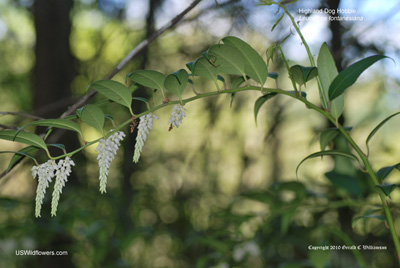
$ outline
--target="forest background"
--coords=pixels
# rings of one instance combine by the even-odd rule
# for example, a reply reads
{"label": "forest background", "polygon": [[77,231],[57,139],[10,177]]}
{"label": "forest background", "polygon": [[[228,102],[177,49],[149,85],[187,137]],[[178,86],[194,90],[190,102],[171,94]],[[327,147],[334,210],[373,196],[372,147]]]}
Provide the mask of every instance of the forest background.
{"label": "forest background", "polygon": [[[73,158],[76,164],[61,197],[57,217],[50,217],[49,197],[45,200],[41,218],[34,218],[34,203],[36,184],[31,175],[31,162],[25,161],[0,179],[0,267],[137,267],[361,267],[363,262],[373,267],[396,267],[392,242],[383,221],[373,219],[352,225],[353,218],[375,207],[376,195],[365,190],[365,175],[357,174],[349,167],[351,175],[357,177],[356,183],[337,185],[326,175],[335,164],[330,158],[310,160],[300,169],[298,180],[295,171],[299,161],[319,148],[317,132],[329,126],[321,117],[304,109],[304,105],[282,97],[275,98],[260,110],[257,127],[253,117],[254,102],[260,93],[237,93],[232,104],[230,96],[211,97],[185,105],[188,110],[181,127],[168,131],[169,109],[160,110],[138,165],[132,163],[135,134],[125,130],[127,136],[111,168],[106,195],[98,192],[98,165],[94,146]],[[89,83],[105,78],[130,51],[191,4],[191,1],[155,0],[34,0],[0,0],[0,127],[4,129],[14,128],[38,118],[56,118],[83,96]],[[400,6],[396,1],[386,1],[384,5],[371,1],[297,1],[288,8],[300,22],[300,26],[315,56],[323,42],[328,43],[339,71],[361,58],[374,54],[384,54],[394,59],[397,63],[382,62],[365,72],[347,95],[346,112],[341,119],[346,125],[354,127],[352,134],[355,139],[363,140],[369,131],[383,119],[400,108],[399,82]],[[197,58],[211,45],[228,35],[240,37],[254,47],[265,58],[266,48],[295,31],[286,17],[271,31],[272,26],[283,12],[275,6],[258,6],[258,1],[237,1],[202,1],[178,24],[161,35],[129,62],[113,79],[124,83],[126,74],[138,69],[152,69],[168,74]],[[400,147],[395,138],[400,132],[399,126],[394,120],[391,125],[382,129],[371,144],[372,162],[378,167],[397,163]],[[328,14],[303,14],[299,9],[326,9],[354,9],[363,20],[335,21],[323,20]],[[291,64],[307,64],[307,56],[299,38],[293,33],[282,46]],[[309,251],[309,245],[385,245],[388,250],[356,253],[350,251]],[[62,141],[69,151],[80,146],[77,138],[66,131],[57,131],[51,138],[54,143]],[[67,256],[17,256],[15,251],[25,249],[67,251]],[[290,87],[282,63],[277,59],[269,64],[269,71],[280,73],[279,87]],[[306,91],[309,99],[318,101],[316,82],[309,82]],[[100,137],[100,133],[86,125],[81,125],[85,134],[93,139]],[[11,142],[0,141],[1,150],[17,150],[23,148]],[[115,117],[126,115],[125,111],[114,106],[106,106]],[[1,154],[1,172],[7,168],[11,155]],[[136,97],[146,97],[150,93],[145,88],[134,92]],[[214,86],[205,80],[200,90],[205,92]],[[135,104],[133,108],[135,113],[146,110],[145,105]],[[388,180],[396,184],[398,175],[393,173]],[[391,201],[395,204],[400,194],[393,192]],[[394,205],[393,215],[398,215],[398,206]]]}

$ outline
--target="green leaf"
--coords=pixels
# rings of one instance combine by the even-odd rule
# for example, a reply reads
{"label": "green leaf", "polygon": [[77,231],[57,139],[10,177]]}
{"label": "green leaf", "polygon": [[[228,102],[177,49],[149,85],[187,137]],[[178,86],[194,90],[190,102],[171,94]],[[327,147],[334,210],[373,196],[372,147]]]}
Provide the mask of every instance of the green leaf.
{"label": "green leaf", "polygon": [[44,120],[40,120],[32,122],[22,127],[20,130],[28,126],[34,125],[35,126],[43,126],[59,128],[74,131],[79,133],[81,137],[83,136],[82,132],[78,124],[75,122],[65,119],[42,119]]}
{"label": "green leaf", "polygon": [[328,95],[331,101],[341,95],[344,91],[355,83],[358,78],[362,73],[364,71],[376,62],[382,59],[387,58],[386,56],[374,55],[376,56],[371,56],[361,60],[351,65],[345,69],[337,75],[330,85]]}
{"label": "green leaf", "polygon": [[211,47],[208,51],[208,56],[211,62],[218,68],[219,72],[228,74],[239,75],[244,75],[244,59],[242,55],[238,50],[233,47],[226,45],[222,44],[218,44]]}
{"label": "green leaf", "polygon": [[339,133],[337,129],[332,129],[332,128],[323,131],[320,136],[320,145],[321,151],[324,151],[326,147]]}
{"label": "green leaf", "polygon": [[202,57],[202,58],[197,59],[194,64],[192,72],[195,75],[208,79],[212,80],[216,82],[217,78],[218,70],[215,66],[211,65],[211,64],[206,58]]}
{"label": "green leaf", "polygon": [[140,97],[132,97],[133,100],[137,100],[145,103],[149,103],[149,102],[146,98]]}
{"label": "green leaf", "polygon": [[350,193],[356,195],[358,195],[362,193],[362,189],[356,177],[347,174],[343,174],[336,171],[331,171],[326,173],[325,174],[325,175],[332,184],[336,186],[344,189]]}
{"label": "green leaf", "polygon": [[267,93],[266,95],[262,96],[256,100],[254,108],[254,112],[255,120],[256,126],[257,124],[257,116],[260,109],[263,104],[270,99],[277,95],[277,93]]}
{"label": "green leaf", "polygon": [[296,83],[300,85],[305,85],[308,81],[317,76],[318,72],[317,68],[315,67],[306,67],[299,65],[295,65],[291,67],[290,66],[290,71]]}
{"label": "green leaf", "polygon": [[[305,98],[307,97],[307,93],[303,91],[301,91],[301,95],[304,99]],[[294,91],[285,91],[290,93],[292,93],[290,94],[296,95],[296,92]]]}
{"label": "green leaf", "polygon": [[[340,133],[338,129],[336,128],[330,128],[323,131],[320,136],[320,145],[321,151],[324,151],[327,145]],[[344,127],[345,131],[349,131],[353,128],[351,127]]]}
{"label": "green leaf", "polygon": [[161,73],[153,70],[137,70],[127,75],[127,78],[129,78],[136,83],[149,88],[156,89],[163,91],[164,87],[165,78],[164,74]]}
{"label": "green leaf", "polygon": [[266,64],[260,55],[249,45],[237,37],[229,36],[222,39],[225,45],[231,46],[235,48],[240,51],[244,59],[244,65],[245,63],[244,71],[247,75],[263,86],[266,81],[268,74],[268,69]]}
{"label": "green leaf", "polygon": [[14,130],[3,130],[5,131],[0,131],[0,139],[8,140],[26,144],[35,146],[43,149],[47,151],[47,147],[44,141],[38,135],[28,132],[18,132]]}
{"label": "green leaf", "polygon": [[[232,85],[231,86],[233,89],[241,87],[239,86],[246,81],[243,76],[238,76],[240,77],[236,77],[232,82]],[[248,76],[246,79],[249,78]]]}
{"label": "green leaf", "polygon": [[188,74],[186,70],[182,69],[181,69],[176,72],[171,74],[166,77],[164,86],[167,90],[176,95],[181,99],[181,96],[188,82]]}
{"label": "green leaf", "polygon": [[298,177],[298,171],[303,162],[304,162],[309,159],[319,157],[326,155],[335,156],[341,156],[356,160],[359,164],[360,165],[359,159],[355,156],[354,155],[349,153],[336,150],[330,150],[326,151],[322,151],[311,154],[302,160],[298,165],[296,169],[296,177]]}
{"label": "green leaf", "polygon": [[271,33],[283,18],[285,14],[286,13],[283,13],[274,24],[272,28],[271,29]]}
{"label": "green leaf", "polygon": [[[31,155],[34,153],[40,149],[41,148],[39,148],[35,146],[29,146],[22,149],[17,152],[11,152],[9,153],[14,153],[14,155],[10,161],[6,172],[8,172],[16,165],[25,157],[28,157],[34,160],[36,159]],[[0,150],[0,153],[6,153],[6,151],[1,152]]]}
{"label": "green leaf", "polygon": [[102,110],[98,107],[97,106],[92,104],[87,104],[89,105],[84,106],[80,113],[80,116],[81,120],[98,130],[99,132],[103,133],[104,119],[104,114]]}
{"label": "green leaf", "polygon": [[[318,71],[318,75],[320,78],[322,89],[322,91],[326,98],[328,97],[329,86],[338,74],[335,62],[326,43],[323,43],[320,49],[317,61]],[[338,98],[334,99],[331,103],[331,113],[334,118],[338,119],[343,112],[344,108],[344,96],[342,93]]]}
{"label": "green leaf", "polygon": [[362,215],[364,216],[359,216],[354,218],[352,221],[352,227],[353,229],[355,225],[359,220],[363,219],[366,219],[370,218],[377,219],[382,221],[386,221],[386,217],[382,215]]}
{"label": "green leaf", "polygon": [[130,91],[127,87],[120,83],[116,81],[110,80],[101,80],[93,83],[89,85],[88,89],[93,88],[106,97],[128,108],[132,114],[131,106],[132,100]]}
{"label": "green leaf", "polygon": [[399,114],[400,114],[400,112],[396,112],[398,113],[395,113],[386,118],[374,128],[368,136],[366,140],[366,145],[369,152],[369,144],[368,144],[371,139],[382,126],[393,117]]}
{"label": "green leaf", "polygon": [[104,114],[104,117],[112,121],[114,121],[114,119],[112,115]]}
{"label": "green leaf", "polygon": [[396,188],[400,187],[400,184],[388,184],[386,185],[378,185],[374,186],[376,187],[385,195],[389,197],[392,191],[393,192]]}
{"label": "green leaf", "polygon": [[225,80],[223,76],[219,75],[217,77],[218,80],[224,83],[225,83]]}
{"label": "green leaf", "polygon": [[268,74],[268,78],[269,77],[276,80],[277,78],[278,80],[279,74],[274,72],[269,72]]}
{"label": "green leaf", "polygon": [[400,163],[394,165],[393,166],[389,166],[381,168],[376,174],[381,184],[385,178],[395,169],[399,170],[400,172]]}
{"label": "green leaf", "polygon": [[189,69],[192,74],[190,75],[194,75],[194,67],[196,63],[199,59],[198,59],[196,60],[195,60],[186,64],[187,68]]}
{"label": "green leaf", "polygon": [[61,144],[47,144],[48,147],[55,147],[60,149],[64,151],[66,150],[65,145]]}
{"label": "green leaf", "polygon": [[270,60],[273,62],[273,58],[274,54],[276,48],[278,48],[278,45],[274,44],[270,46],[269,46],[267,50],[266,49],[267,63],[268,65]]}

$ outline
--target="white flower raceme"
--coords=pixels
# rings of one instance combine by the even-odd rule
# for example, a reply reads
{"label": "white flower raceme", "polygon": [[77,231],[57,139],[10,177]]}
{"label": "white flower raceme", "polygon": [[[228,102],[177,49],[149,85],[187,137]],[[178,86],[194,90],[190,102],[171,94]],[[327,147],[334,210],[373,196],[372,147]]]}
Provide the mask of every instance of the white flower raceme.
{"label": "white flower raceme", "polygon": [[142,150],[143,147],[150,130],[152,129],[153,123],[153,119],[158,119],[158,117],[151,113],[150,113],[140,117],[140,121],[138,127],[138,133],[136,138],[135,149],[133,158],[133,162],[137,163],[139,160]]}
{"label": "white flower raceme", "polygon": [[56,168],[55,177],[56,175],[54,188],[52,196],[52,205],[51,214],[52,216],[56,216],[57,209],[60,196],[62,192],[62,188],[64,187],[69,175],[70,175],[71,171],[71,166],[74,166],[75,164],[71,158],[67,157],[66,156],[65,160],[60,160],[57,165]]}
{"label": "white flower raceme", "polygon": [[178,128],[179,126],[182,122],[183,117],[187,116],[186,115],[185,111],[187,110],[181,105],[179,103],[178,105],[174,105],[173,110],[170,117],[168,124],[171,124],[170,131],[174,126]]}
{"label": "white flower raceme", "polygon": [[52,180],[55,174],[54,172],[57,168],[56,162],[52,160],[48,160],[48,161],[38,166],[33,166],[31,170],[32,171],[32,175],[34,179],[38,176],[38,184],[36,194],[36,198],[35,215],[36,217],[40,217],[41,209],[46,190],[49,186],[49,184]]}
{"label": "white flower raceme", "polygon": [[121,142],[125,136],[124,132],[117,131],[106,139],[100,139],[99,144],[95,151],[99,152],[97,159],[100,169],[100,178],[99,176],[100,184],[100,193],[106,193],[106,187],[108,174],[110,165],[116,154]]}

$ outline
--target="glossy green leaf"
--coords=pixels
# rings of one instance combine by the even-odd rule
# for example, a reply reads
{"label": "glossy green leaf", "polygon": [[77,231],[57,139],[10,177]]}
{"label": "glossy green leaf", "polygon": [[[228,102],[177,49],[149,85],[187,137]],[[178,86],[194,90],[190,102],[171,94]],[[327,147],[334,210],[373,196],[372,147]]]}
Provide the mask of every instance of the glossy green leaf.
{"label": "glossy green leaf", "polygon": [[266,81],[268,74],[268,69],[266,64],[260,55],[249,45],[237,37],[229,36],[222,39],[225,45],[231,46],[235,48],[240,51],[244,59],[244,65],[245,63],[244,71],[247,75],[257,82],[263,86]]}
{"label": "glossy green leaf", "polygon": [[269,77],[276,80],[277,78],[278,80],[279,74],[274,72],[269,72],[268,74],[268,78]]}
{"label": "glossy green leaf", "polygon": [[387,122],[392,118],[397,115],[400,114],[400,112],[396,112],[398,113],[395,113],[386,118],[375,127],[368,136],[366,140],[366,145],[369,152],[369,142],[371,139],[383,125]]}
{"label": "glossy green leaf", "polygon": [[55,147],[60,149],[64,151],[66,150],[65,145],[61,144],[47,144],[48,147]]}
{"label": "glossy green leaf", "polygon": [[8,140],[26,144],[35,146],[43,149],[47,151],[47,147],[45,143],[42,138],[41,139],[38,135],[28,132],[24,132],[22,131],[18,132],[14,130],[3,130],[5,131],[0,131],[0,139]]}
{"label": "glossy green leaf", "polygon": [[203,57],[198,59],[194,63],[192,72],[195,75],[208,79],[212,80],[216,82],[217,79],[218,69],[209,62],[206,58]]}
{"label": "glossy green leaf", "polygon": [[213,65],[218,68],[219,72],[228,74],[239,75],[244,75],[244,59],[242,55],[238,50],[233,47],[223,44],[218,44],[211,47],[208,51],[208,56]]}
{"label": "glossy green leaf", "polygon": [[195,60],[186,64],[187,67],[191,73],[190,75],[194,75],[194,67],[196,63],[199,59]]}
{"label": "glossy green leaf", "polygon": [[[28,157],[34,160],[36,159],[31,155],[34,153],[40,149],[41,148],[39,148],[35,146],[29,146],[22,149],[17,152],[11,152],[9,153],[14,153],[14,155],[10,161],[10,162],[7,168],[7,173],[25,157]],[[1,150],[0,153],[2,153]],[[3,152],[4,154],[4,151]]]}
{"label": "glossy green leaf", "polygon": [[188,74],[186,70],[182,69],[181,69],[176,72],[167,76],[164,85],[167,90],[176,95],[181,99],[181,96],[188,82]]}
{"label": "glossy green leaf", "polygon": [[273,58],[275,50],[276,49],[278,48],[278,45],[274,44],[270,46],[269,46],[267,50],[266,49],[267,63],[268,65],[270,60],[273,62]]}
{"label": "glossy green leaf", "polygon": [[219,75],[217,77],[218,80],[224,83],[225,83],[225,80],[223,76]]}
{"label": "glossy green leaf", "polygon": [[353,85],[361,74],[374,63],[382,59],[387,58],[386,56],[374,55],[376,56],[371,56],[361,60],[351,65],[338,74],[329,86],[329,90],[328,95],[330,100],[333,100],[342,94],[343,94],[346,89]]}
{"label": "glossy green leaf", "polygon": [[162,91],[164,87],[165,78],[164,74],[161,73],[153,70],[137,70],[127,75],[127,78],[129,78],[136,83],[148,88],[157,89]]}
{"label": "glossy green leaf", "polygon": [[299,65],[295,65],[291,67],[290,66],[290,71],[296,83],[300,85],[300,86],[305,85],[308,81],[317,76],[318,72],[317,68],[315,67],[306,67]]}
{"label": "glossy green leaf", "polygon": [[110,120],[113,121],[114,121],[114,120],[113,116],[108,114],[104,114],[104,116],[105,118]]}
{"label": "glossy green leaf", "polygon": [[336,129],[327,129],[322,132],[320,136],[320,145],[321,151],[324,151],[326,147],[339,133],[340,132]]}
{"label": "glossy green leaf", "polygon": [[111,100],[120,104],[128,108],[132,114],[131,108],[131,106],[132,100],[130,91],[127,87],[120,83],[116,81],[110,80],[101,80],[93,83],[89,85],[88,89],[92,88]]}
{"label": "glossy green leaf", "polygon": [[338,172],[336,170],[325,173],[325,175],[332,184],[336,186],[344,189],[348,192],[355,195],[360,195],[363,191],[356,177],[347,174],[343,174]]}
{"label": "glossy green leaf", "polygon": [[387,196],[389,197],[392,192],[397,188],[400,187],[400,184],[389,184],[385,185],[378,185],[374,186],[377,187],[381,192],[382,193]]}
{"label": "glossy green leaf", "polygon": [[104,119],[104,114],[102,110],[98,107],[97,106],[92,104],[88,104],[81,109],[80,116],[81,120],[98,130],[99,132],[103,133]]}
{"label": "glossy green leaf", "polygon": [[132,97],[133,100],[137,100],[145,103],[149,103],[149,102],[146,98],[140,97]]}
{"label": "glossy green leaf", "polygon": [[40,120],[32,122],[22,127],[21,129],[30,126],[34,125],[35,126],[43,126],[59,128],[74,131],[79,133],[82,138],[82,134],[83,135],[81,130],[78,124],[75,122],[65,119],[42,119],[44,120]]}
{"label": "glossy green leaf", "polygon": [[256,100],[254,108],[254,112],[255,120],[256,126],[257,124],[257,116],[260,109],[263,104],[270,99],[277,95],[277,93],[267,93],[266,95],[262,96]]}
{"label": "glossy green leaf", "polygon": [[364,220],[367,219],[371,218],[373,219],[377,219],[382,221],[386,221],[386,217],[382,215],[362,215],[364,216],[355,217],[352,221],[352,227],[353,229],[355,225],[359,220],[364,219]]}
{"label": "glossy green leaf", "polygon": [[[243,76],[238,76],[240,77],[236,77],[232,82],[232,86],[231,84],[232,89],[238,88],[246,81]],[[248,76],[246,79],[249,78]]]}
{"label": "glossy green leaf", "polygon": [[[329,87],[332,82],[338,74],[335,62],[328,47],[326,43],[323,43],[320,49],[317,61],[318,71],[318,75],[320,78],[322,88],[322,92],[323,92],[326,98],[328,98]],[[339,96],[331,102],[331,113],[334,118],[338,119],[343,112],[344,108],[344,93]]]}
{"label": "glossy green leaf", "polygon": [[329,150],[325,151],[322,151],[311,154],[302,160],[298,165],[296,169],[296,177],[299,169],[303,162],[304,162],[309,159],[323,156],[327,155],[332,156],[341,156],[356,160],[360,166],[360,164],[359,159],[355,156],[354,155],[349,153],[336,150]]}
{"label": "glossy green leaf", "polygon": [[[327,129],[322,132],[321,131],[320,140],[320,145],[321,151],[324,151],[327,145],[340,133],[338,129],[336,128],[331,128]],[[352,127],[345,127],[343,128],[347,131],[351,131]]]}
{"label": "glossy green leaf", "polygon": [[376,174],[381,184],[385,178],[395,169],[399,170],[400,172],[400,163],[390,166],[384,167],[379,170],[378,170],[377,174]]}

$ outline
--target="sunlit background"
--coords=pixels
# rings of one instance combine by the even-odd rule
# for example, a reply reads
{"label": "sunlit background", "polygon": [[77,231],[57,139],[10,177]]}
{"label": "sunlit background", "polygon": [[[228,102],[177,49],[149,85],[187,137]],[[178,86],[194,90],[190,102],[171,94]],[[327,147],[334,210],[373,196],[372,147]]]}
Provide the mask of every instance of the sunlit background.
{"label": "sunlit background", "polygon": [[[184,105],[188,112],[181,126],[170,131],[168,122],[172,106],[156,111],[157,119],[148,137],[139,164],[132,163],[135,134],[124,128],[127,136],[111,166],[106,195],[98,191],[98,166],[95,145],[72,157],[77,164],[61,196],[57,217],[50,217],[51,185],[44,201],[41,218],[34,218],[36,182],[31,175],[32,160],[25,160],[0,180],[0,267],[139,267],[362,267],[364,262],[373,267],[396,267],[394,247],[384,222],[377,219],[360,220],[352,227],[352,218],[368,213],[379,214],[379,199],[365,174],[356,170],[356,164],[342,159],[336,164],[328,157],[312,159],[302,164],[297,180],[295,171],[299,162],[308,155],[320,150],[319,132],[331,126],[320,115],[294,100],[279,96],[268,102],[260,109],[257,126],[254,119],[254,103],[260,95],[259,91],[237,93],[232,103],[230,94],[198,100]],[[19,127],[33,120],[22,115],[11,115],[3,112],[16,112],[32,114],[46,118],[58,118],[60,106],[65,109],[85,94],[88,84],[105,78],[132,49],[186,8],[192,1],[164,0],[72,0],[68,11],[70,23],[69,46],[72,57],[71,84],[59,84],[54,90],[70,89],[70,94],[46,105],[36,103],[37,79],[51,79],[51,75],[38,77],[35,71],[37,38],[34,18],[40,14],[33,1],[17,0],[0,0],[0,128]],[[289,7],[316,58],[321,44],[326,41],[331,48],[340,70],[362,58],[375,54],[384,54],[395,60],[386,59],[373,65],[346,94],[344,125],[353,127],[350,134],[365,149],[365,138],[378,123],[400,109],[399,81],[400,45],[400,1],[313,1],[297,1]],[[256,0],[230,1],[204,0],[189,13],[178,26],[163,34],[112,79],[125,83],[126,73],[144,68],[170,74],[201,56],[202,52],[229,34],[249,42],[266,61],[265,49],[291,34],[282,47],[290,64],[310,65],[304,48],[287,16],[271,31],[273,25],[283,12],[275,6],[262,6]],[[375,170],[400,162],[399,119],[392,118],[370,142],[371,161]],[[302,21],[300,9],[325,9],[338,4],[340,9],[354,9],[356,13],[343,16],[357,16],[363,20],[342,21],[335,32],[324,14],[313,14]],[[387,245],[385,251],[309,251],[308,245],[346,245]],[[269,72],[279,72],[279,87],[291,91],[291,85],[281,60],[277,55],[269,65]],[[68,250],[68,256],[16,256],[16,250]],[[105,113],[112,114],[117,124],[131,117],[128,112],[114,104],[103,105]],[[353,181],[342,185],[332,183],[325,174],[335,167],[344,172]],[[307,99],[315,103],[319,102],[317,83],[312,80],[306,87]],[[197,79],[194,88],[200,92],[216,91],[213,82]],[[80,122],[86,141],[98,138],[102,134]],[[25,146],[0,140],[0,151],[17,151]],[[395,190],[390,199],[395,219],[399,218],[398,207],[399,195]],[[1,154],[1,172],[7,168],[12,154]],[[399,183],[396,169],[387,179],[387,183]],[[141,89],[134,93],[147,98],[152,93],[150,89]],[[134,110],[137,114],[147,108],[134,101]],[[60,134],[54,138],[57,143],[64,143],[67,135]],[[183,97],[194,96],[189,86]],[[157,92],[153,101],[158,104],[162,101]],[[71,152],[77,144],[71,143],[66,149]],[[274,87],[276,82],[267,80],[267,85]],[[339,46],[333,44],[337,37],[341,39]],[[228,88],[232,78],[225,76]],[[37,155],[41,162],[47,161],[45,157]],[[96,95],[94,102],[104,98]],[[400,220],[395,221],[400,232]],[[107,131],[113,127],[108,121]]]}

